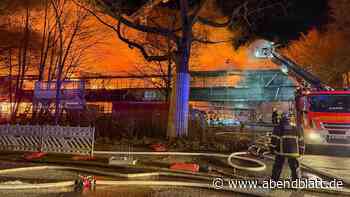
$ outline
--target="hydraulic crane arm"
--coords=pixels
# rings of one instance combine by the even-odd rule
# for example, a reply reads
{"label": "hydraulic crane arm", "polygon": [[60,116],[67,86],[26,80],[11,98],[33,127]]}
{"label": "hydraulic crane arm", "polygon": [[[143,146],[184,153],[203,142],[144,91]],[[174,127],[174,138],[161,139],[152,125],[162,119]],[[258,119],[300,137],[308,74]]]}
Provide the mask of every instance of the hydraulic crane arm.
{"label": "hydraulic crane arm", "polygon": [[302,68],[302,67],[291,60],[275,51],[276,46],[275,46],[273,42],[266,41],[262,40],[264,41],[259,41],[257,42],[258,46],[255,49],[255,57],[260,58],[267,58],[271,59],[274,63],[282,67],[280,69],[286,73],[290,71],[290,72],[298,78],[302,79],[303,80],[307,83],[314,88],[322,90],[326,89],[332,89],[326,85],[324,85],[320,79],[311,73]]}
{"label": "hydraulic crane arm", "polygon": [[272,52],[272,58],[271,58],[273,62],[279,65],[285,66],[286,68],[297,76],[305,81],[313,87],[319,89],[324,89],[325,87],[322,83],[320,79],[319,79],[315,76],[309,72],[305,70],[300,66],[295,63],[288,58],[278,53],[274,52]]}

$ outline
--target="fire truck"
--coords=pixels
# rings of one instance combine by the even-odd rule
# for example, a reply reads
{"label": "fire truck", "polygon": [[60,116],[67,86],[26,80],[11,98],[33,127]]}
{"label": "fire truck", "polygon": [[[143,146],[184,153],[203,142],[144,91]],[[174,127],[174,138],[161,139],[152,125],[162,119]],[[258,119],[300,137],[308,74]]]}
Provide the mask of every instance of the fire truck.
{"label": "fire truck", "polygon": [[272,42],[261,40],[254,43],[254,56],[257,58],[267,58],[276,64],[279,65],[283,73],[287,74],[295,78],[298,83],[298,86],[295,93],[295,123],[298,129],[303,129],[304,133],[305,141],[307,145],[334,145],[345,146],[350,145],[350,89],[339,90],[335,90],[322,82],[321,80],[311,73],[305,70],[299,65],[276,51],[276,45]]}

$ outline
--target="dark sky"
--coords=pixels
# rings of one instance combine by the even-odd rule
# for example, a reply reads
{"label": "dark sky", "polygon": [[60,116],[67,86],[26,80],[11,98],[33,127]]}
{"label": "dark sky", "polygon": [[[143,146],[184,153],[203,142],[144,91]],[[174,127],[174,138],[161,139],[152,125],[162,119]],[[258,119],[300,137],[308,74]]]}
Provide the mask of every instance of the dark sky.
{"label": "dark sky", "polygon": [[[272,40],[287,41],[293,39],[297,39],[301,32],[306,32],[313,27],[320,28],[327,23],[328,17],[328,9],[327,0],[271,0],[270,2],[284,2],[287,13],[281,15],[281,8],[276,6],[274,9],[266,11],[267,16],[259,22],[253,31],[255,35]],[[112,2],[117,1],[127,7],[126,12],[130,14],[131,13],[148,1],[149,0],[103,0],[106,2]],[[247,0],[217,0],[219,7],[221,6],[223,12],[228,11],[226,14],[230,14],[232,9],[230,5],[238,5]],[[195,4],[199,2],[199,0],[189,0],[190,4]],[[174,4],[178,4],[178,1],[169,1],[168,5]],[[250,0],[250,2],[258,2],[261,0]]]}
{"label": "dark sky", "polygon": [[290,0],[288,7],[288,15],[279,17],[273,17],[269,20],[264,21],[259,27],[258,34],[259,34],[270,39],[277,39],[281,41],[286,41],[291,39],[295,39],[299,36],[301,32],[306,32],[312,28],[322,29],[329,19],[328,15],[329,11],[328,9],[327,0]]}

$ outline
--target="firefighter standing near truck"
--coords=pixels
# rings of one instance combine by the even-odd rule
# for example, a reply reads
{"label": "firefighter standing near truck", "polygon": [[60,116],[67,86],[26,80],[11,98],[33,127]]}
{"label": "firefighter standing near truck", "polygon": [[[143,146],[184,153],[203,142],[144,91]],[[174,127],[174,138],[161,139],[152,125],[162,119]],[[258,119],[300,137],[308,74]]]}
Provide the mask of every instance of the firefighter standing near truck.
{"label": "firefighter standing near truck", "polygon": [[272,122],[274,125],[278,124],[278,112],[276,108],[273,108],[272,117]]}
{"label": "firefighter standing near truck", "polygon": [[298,160],[300,156],[304,155],[305,147],[302,130],[295,127],[291,126],[289,117],[287,113],[283,113],[278,124],[274,127],[273,132],[271,136],[271,142],[270,146],[271,150],[275,155],[275,160],[272,171],[272,180],[277,181],[279,180],[285,160],[287,159],[291,172],[292,180],[300,179],[301,177],[300,164]]}

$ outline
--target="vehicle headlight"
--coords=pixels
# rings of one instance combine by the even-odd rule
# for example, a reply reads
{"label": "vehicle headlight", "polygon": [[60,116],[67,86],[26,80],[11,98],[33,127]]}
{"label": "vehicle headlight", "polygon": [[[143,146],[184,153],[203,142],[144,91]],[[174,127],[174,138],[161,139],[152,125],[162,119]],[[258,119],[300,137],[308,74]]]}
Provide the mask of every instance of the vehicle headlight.
{"label": "vehicle headlight", "polygon": [[309,133],[309,138],[312,140],[320,140],[321,138],[320,134],[314,132],[310,132],[312,133]]}

